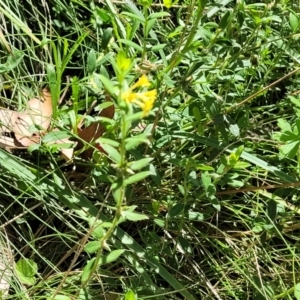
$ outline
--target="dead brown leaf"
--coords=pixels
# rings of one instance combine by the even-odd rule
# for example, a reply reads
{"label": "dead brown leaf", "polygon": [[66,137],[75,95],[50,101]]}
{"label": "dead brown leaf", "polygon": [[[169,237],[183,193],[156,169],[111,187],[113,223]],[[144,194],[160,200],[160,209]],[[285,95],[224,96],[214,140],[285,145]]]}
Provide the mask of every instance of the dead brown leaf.
{"label": "dead brown leaf", "polygon": [[[16,119],[14,123],[13,130],[14,131],[16,140],[24,146],[29,146],[38,143],[40,139],[40,132],[47,130],[50,124],[53,111],[52,104],[52,100],[51,95],[48,89],[43,89],[40,97],[31,99],[27,104],[27,109],[22,113],[17,113]],[[38,127],[39,131],[34,131],[34,127]]]}
{"label": "dead brown leaf", "polygon": [[[105,131],[105,127],[100,123],[98,122],[94,122],[89,126],[83,129],[84,130],[78,129],[78,135],[80,138],[88,143],[92,143],[97,139],[102,136]],[[104,117],[112,119],[114,115],[115,111],[115,109],[114,105],[112,105],[102,110],[98,116]],[[86,159],[87,159],[91,158],[94,150],[93,148],[89,148],[82,153],[82,157]],[[99,143],[98,143],[94,145],[100,152],[105,152]],[[79,140],[77,147],[79,149],[83,148],[84,144],[80,141]]]}

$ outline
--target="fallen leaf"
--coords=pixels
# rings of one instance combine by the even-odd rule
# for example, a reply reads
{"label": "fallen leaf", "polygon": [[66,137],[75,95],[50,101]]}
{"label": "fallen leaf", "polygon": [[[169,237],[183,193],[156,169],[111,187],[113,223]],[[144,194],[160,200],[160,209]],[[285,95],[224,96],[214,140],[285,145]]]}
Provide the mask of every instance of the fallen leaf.
{"label": "fallen leaf", "polygon": [[[102,136],[105,131],[105,127],[100,123],[98,122],[94,122],[89,126],[83,129],[84,130],[78,129],[78,136],[83,140],[88,143],[92,144],[95,140]],[[98,116],[104,117],[112,119],[114,115],[115,111],[115,108],[113,104],[112,105],[103,109]],[[94,150],[93,148],[89,148],[82,153],[82,157],[86,159],[87,159],[91,158]],[[105,152],[99,143],[95,144],[97,145],[93,145],[101,152]],[[83,148],[84,146],[83,142],[79,140],[77,147],[79,149]]]}
{"label": "fallen leaf", "polygon": [[[16,140],[24,146],[29,146],[38,143],[40,139],[39,134],[43,131],[47,130],[50,124],[53,111],[52,104],[52,100],[51,95],[48,89],[43,89],[40,97],[31,99],[27,104],[27,109],[23,112],[17,114],[16,119],[13,125],[13,132],[14,130]],[[34,131],[34,127],[38,128]]]}
{"label": "fallen leaf", "polygon": [[6,149],[23,149],[28,148],[21,144],[14,138],[6,136],[1,136],[0,134],[0,147],[2,147]]}

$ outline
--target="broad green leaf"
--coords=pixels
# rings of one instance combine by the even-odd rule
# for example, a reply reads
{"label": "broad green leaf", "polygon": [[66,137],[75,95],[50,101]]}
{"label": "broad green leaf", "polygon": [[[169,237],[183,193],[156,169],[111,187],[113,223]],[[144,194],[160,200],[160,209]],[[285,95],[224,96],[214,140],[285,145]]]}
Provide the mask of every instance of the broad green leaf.
{"label": "broad green leaf", "polygon": [[179,190],[184,197],[186,193],[184,187],[180,184],[177,185]]}
{"label": "broad green leaf", "polygon": [[20,281],[24,284],[28,285],[32,285],[35,284],[36,280],[36,278],[34,277],[37,273],[37,269],[38,269],[37,265],[33,260],[29,259],[21,259],[16,263],[15,268],[15,269]]}
{"label": "broad green leaf", "polygon": [[189,211],[186,213],[185,214],[185,215],[189,220],[194,221],[203,221],[204,219],[204,214],[199,212]]}
{"label": "broad green leaf", "polygon": [[131,176],[127,179],[125,181],[125,185],[129,185],[137,182],[142,180],[148,176],[152,174],[151,173],[150,171],[145,171],[141,172],[137,174]]}
{"label": "broad green leaf", "polygon": [[138,170],[139,170],[149,165],[149,163],[154,159],[150,157],[147,158],[144,158],[137,161],[135,161],[131,163],[130,164],[130,168],[135,171]]}
{"label": "broad green leaf", "polygon": [[172,218],[173,218],[181,214],[184,208],[184,204],[182,203],[178,203],[176,204],[172,207],[171,208],[168,213],[169,217]]}
{"label": "broad green leaf", "polygon": [[95,71],[96,67],[96,55],[94,50],[92,48],[88,54],[87,63],[88,73],[91,74]]}
{"label": "broad green leaf", "polygon": [[300,141],[296,141],[280,146],[280,150],[283,155],[288,157],[292,159],[293,158],[295,157],[299,148],[300,142]]}
{"label": "broad green leaf", "polygon": [[210,177],[208,172],[206,170],[204,173],[203,171],[201,175],[202,183],[203,185],[205,190],[207,190],[207,189],[211,183],[211,177]]}
{"label": "broad green leaf", "polygon": [[140,221],[149,219],[148,216],[147,216],[143,214],[133,212],[129,210],[123,210],[122,212],[122,216],[123,216],[127,219],[131,221]]}
{"label": "broad green leaf", "polygon": [[219,28],[223,30],[228,26],[231,20],[232,13],[229,9],[224,15],[221,20],[219,24]]}
{"label": "broad green leaf", "polygon": [[97,252],[100,248],[101,246],[101,242],[99,241],[93,241],[89,242],[89,243],[85,245],[84,250],[88,253],[93,253]]}
{"label": "broad green leaf", "polygon": [[229,130],[231,134],[235,137],[238,137],[240,134],[239,126],[236,124],[230,124],[229,126]]}
{"label": "broad green leaf", "polygon": [[296,300],[300,300],[300,283],[297,283],[295,286],[294,291],[294,295],[296,299]]}
{"label": "broad green leaf", "polygon": [[83,269],[83,271],[81,279],[82,284],[86,283],[86,281],[90,278],[92,270],[93,270],[93,267],[95,263],[96,258],[95,257],[88,261],[88,262]]}
{"label": "broad green leaf", "polygon": [[201,115],[200,111],[198,107],[194,106],[193,109],[193,114],[196,120],[199,122],[201,121]]}
{"label": "broad green leaf", "polygon": [[42,146],[39,144],[33,144],[29,146],[27,150],[30,154],[31,153],[36,150],[37,150]]}
{"label": "broad green leaf", "polygon": [[111,17],[108,12],[107,10],[100,8],[96,6],[95,8],[95,12],[100,19],[105,23],[110,23],[111,21]]}
{"label": "broad green leaf", "polygon": [[103,50],[106,50],[109,43],[112,37],[112,35],[113,29],[111,28],[106,28],[103,33],[102,37],[102,41],[101,46]]}
{"label": "broad green leaf", "polygon": [[123,249],[117,249],[119,250],[114,250],[112,251],[108,254],[101,257],[100,258],[98,264],[99,266],[102,265],[110,263],[115,261],[126,251]]}
{"label": "broad green leaf", "polygon": [[238,161],[239,159],[242,154],[244,150],[244,146],[242,145],[240,146],[236,149],[235,154]]}
{"label": "broad green leaf", "polygon": [[[145,32],[146,37],[147,37],[150,31],[156,23],[158,21],[155,19],[148,19],[148,22],[144,25],[146,25]],[[161,49],[156,49],[159,50]]]}
{"label": "broad green leaf", "polygon": [[222,210],[221,209],[221,206],[218,199],[215,197],[209,197],[209,200],[213,207],[218,211]]}
{"label": "broad green leaf", "polygon": [[279,118],[277,122],[279,127],[280,127],[282,131],[292,131],[292,129],[290,123],[284,119],[280,118]]}
{"label": "broad green leaf", "polygon": [[208,186],[206,191],[208,192],[206,193],[209,198],[214,197],[214,196],[216,192],[216,188],[213,184],[209,184],[209,186]]}
{"label": "broad green leaf", "polygon": [[97,224],[93,224],[93,228],[92,235],[98,239],[101,239],[104,235],[105,232],[103,228],[104,228],[102,223],[99,224],[95,223]]}
{"label": "broad green leaf", "polygon": [[295,14],[291,12],[290,12],[289,16],[289,20],[290,26],[294,33],[295,32],[296,32],[298,28],[299,24],[299,20],[296,14]]}

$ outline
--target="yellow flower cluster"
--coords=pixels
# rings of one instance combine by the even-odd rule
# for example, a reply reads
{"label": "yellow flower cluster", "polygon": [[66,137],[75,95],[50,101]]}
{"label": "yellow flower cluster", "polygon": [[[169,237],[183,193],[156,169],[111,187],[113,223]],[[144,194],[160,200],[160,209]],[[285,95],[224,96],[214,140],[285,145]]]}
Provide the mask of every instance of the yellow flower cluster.
{"label": "yellow flower cluster", "polygon": [[156,89],[155,89],[148,91],[138,92],[134,92],[135,89],[140,87],[144,88],[150,86],[150,83],[146,75],[142,75],[138,81],[134,84],[126,91],[122,94],[122,99],[128,103],[133,103],[137,105],[141,108],[143,112],[143,116],[147,116],[151,110],[154,104],[157,94],[157,93]]}

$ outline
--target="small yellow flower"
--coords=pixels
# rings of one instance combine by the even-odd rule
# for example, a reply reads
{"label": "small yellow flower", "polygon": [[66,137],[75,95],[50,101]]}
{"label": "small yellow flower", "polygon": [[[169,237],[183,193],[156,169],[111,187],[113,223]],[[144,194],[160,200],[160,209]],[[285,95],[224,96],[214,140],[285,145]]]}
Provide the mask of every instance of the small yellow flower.
{"label": "small yellow flower", "polygon": [[131,91],[132,90],[139,87],[149,87],[150,85],[150,83],[146,75],[142,75],[138,81],[131,87]]}
{"label": "small yellow flower", "polygon": [[128,103],[133,103],[137,105],[141,108],[143,112],[143,116],[147,116],[151,110],[154,104],[157,94],[157,93],[156,89],[148,91],[140,92],[134,92],[133,90],[140,87],[149,87],[150,83],[146,75],[142,75],[138,81],[134,84],[126,91],[122,94],[122,99]]}

